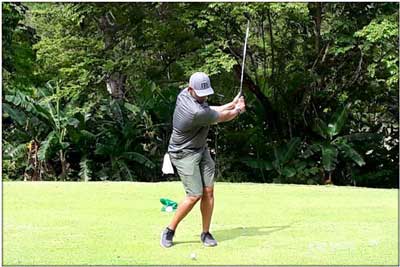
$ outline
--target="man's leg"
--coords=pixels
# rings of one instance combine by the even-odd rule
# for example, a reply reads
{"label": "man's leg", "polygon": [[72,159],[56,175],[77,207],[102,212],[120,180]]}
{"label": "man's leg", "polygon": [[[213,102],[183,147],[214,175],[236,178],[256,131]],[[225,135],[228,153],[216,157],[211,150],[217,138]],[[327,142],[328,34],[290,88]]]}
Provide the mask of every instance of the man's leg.
{"label": "man's leg", "polygon": [[202,216],[203,230],[200,237],[202,242],[205,246],[216,246],[217,242],[214,238],[209,231],[210,229],[211,220],[214,206],[214,183],[215,163],[211,157],[209,150],[206,148],[203,153],[201,162],[200,163],[200,168],[204,185],[203,189],[203,193],[200,206]]}
{"label": "man's leg", "polygon": [[201,209],[202,218],[203,232],[207,233],[208,232],[209,232],[212,215],[214,206],[214,204],[213,187],[209,187],[207,186],[203,188],[203,195],[201,199],[200,209]]}
{"label": "man's leg", "polygon": [[178,208],[168,228],[174,231],[178,225],[192,209],[195,204],[200,200],[203,193],[201,174],[199,163],[201,159],[202,155],[201,153],[195,153],[182,157],[176,158],[176,155],[171,155],[171,160],[173,164],[176,168],[180,178],[182,181],[186,194],[185,198],[180,204],[179,202]]}
{"label": "man's leg", "polygon": [[201,196],[186,196],[184,200],[178,205],[178,208],[171,222],[168,227],[169,229],[174,230],[175,230],[178,225],[182,220],[191,210],[198,200],[200,200]]}
{"label": "man's leg", "polygon": [[173,239],[175,232],[176,229],[178,225],[192,209],[195,204],[199,201],[201,197],[200,192],[199,194],[191,195],[187,195],[184,200],[180,203],[176,212],[171,222],[168,226],[162,233],[161,238],[160,245],[166,248],[173,246]]}
{"label": "man's leg", "polygon": [[202,215],[203,231],[200,236],[200,238],[204,246],[212,247],[217,245],[217,242],[210,232],[209,233],[210,226],[213,210],[214,205],[213,188],[212,186],[205,186],[203,189],[203,195],[201,201],[201,207],[200,205]]}

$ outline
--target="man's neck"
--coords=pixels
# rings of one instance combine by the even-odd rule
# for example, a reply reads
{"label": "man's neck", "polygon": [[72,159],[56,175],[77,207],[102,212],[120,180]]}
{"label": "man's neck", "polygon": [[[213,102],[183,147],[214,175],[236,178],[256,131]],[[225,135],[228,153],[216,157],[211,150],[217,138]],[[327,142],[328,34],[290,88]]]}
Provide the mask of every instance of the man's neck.
{"label": "man's neck", "polygon": [[206,102],[206,98],[200,98],[197,96],[195,94],[193,90],[188,90],[189,94],[199,103],[202,104]]}

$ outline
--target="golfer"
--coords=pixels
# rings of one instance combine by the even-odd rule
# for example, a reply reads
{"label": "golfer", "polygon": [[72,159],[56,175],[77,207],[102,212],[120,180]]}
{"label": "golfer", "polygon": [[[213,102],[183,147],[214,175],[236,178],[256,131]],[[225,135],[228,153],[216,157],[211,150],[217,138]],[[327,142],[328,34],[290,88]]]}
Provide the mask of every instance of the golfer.
{"label": "golfer", "polygon": [[244,98],[238,95],[232,102],[221,106],[208,106],[206,97],[214,93],[209,78],[204,72],[196,72],[190,77],[189,86],[181,91],[177,98],[175,110],[173,116],[173,131],[169,142],[168,151],[172,163],[176,168],[185,189],[186,196],[179,206],[172,220],[162,233],[160,245],[166,248],[173,246],[173,238],[177,227],[180,222],[191,210],[198,201],[201,200],[200,206],[202,217],[202,232],[200,236],[202,243],[206,246],[216,246],[217,242],[209,231],[213,211],[214,203],[213,191],[215,164],[210,154],[206,141],[210,125],[218,123],[232,120],[245,110],[245,105]]}

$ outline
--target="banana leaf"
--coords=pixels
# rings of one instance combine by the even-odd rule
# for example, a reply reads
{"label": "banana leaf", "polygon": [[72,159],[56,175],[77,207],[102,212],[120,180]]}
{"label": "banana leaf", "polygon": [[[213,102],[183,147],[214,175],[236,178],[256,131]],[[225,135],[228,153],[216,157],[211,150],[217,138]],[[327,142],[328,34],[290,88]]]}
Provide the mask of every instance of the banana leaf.
{"label": "banana leaf", "polygon": [[322,145],[322,158],[323,168],[327,171],[333,171],[336,167],[337,162],[338,162],[337,158],[338,154],[338,151],[336,147],[330,144],[326,144]]}
{"label": "banana leaf", "polygon": [[348,144],[343,142],[338,144],[339,149],[343,152],[346,157],[354,161],[357,165],[361,166],[365,165],[365,162],[361,155]]}
{"label": "banana leaf", "polygon": [[56,132],[55,131],[51,131],[48,135],[44,141],[42,141],[41,145],[38,152],[38,159],[43,161],[44,160],[49,159],[52,154],[53,154],[54,150],[54,145],[58,143],[58,136]]}

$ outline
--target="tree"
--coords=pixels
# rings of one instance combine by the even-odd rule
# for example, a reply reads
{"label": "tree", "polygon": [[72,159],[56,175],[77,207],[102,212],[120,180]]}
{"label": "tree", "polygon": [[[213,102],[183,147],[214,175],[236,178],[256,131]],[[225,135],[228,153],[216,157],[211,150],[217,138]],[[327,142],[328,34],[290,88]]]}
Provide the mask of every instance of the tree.
{"label": "tree", "polygon": [[[230,181],[320,183],[320,176],[325,171],[333,177],[335,184],[365,184],[397,186],[398,152],[398,3],[117,3],[4,3],[3,8],[3,74],[3,87],[5,91],[3,125],[7,153],[20,156],[17,160],[7,159],[7,164],[13,168],[9,173],[13,178],[35,162],[36,156],[43,147],[45,140],[58,139],[57,143],[68,143],[61,154],[59,147],[45,161],[63,174],[63,157],[69,178],[87,180],[110,179],[133,179],[151,181],[159,179],[157,171],[171,132],[171,120],[176,96],[195,70],[210,73],[213,86],[218,94],[208,100],[213,105],[221,104],[231,99],[238,91],[246,26],[245,11],[252,17],[245,68],[244,87],[248,111],[232,123],[211,127],[209,146],[218,158],[219,177]],[[20,93],[31,104],[41,105],[46,101],[55,107],[59,103],[60,116],[76,118],[75,125],[61,124],[59,128],[44,123],[44,117],[26,108],[10,99]],[[332,114],[347,104],[352,105],[347,110],[348,118],[339,133],[329,136],[329,123],[336,124]],[[345,156],[356,157],[347,146],[356,151],[366,164],[354,166]],[[47,95],[40,93],[49,81],[53,86],[58,82],[58,89]],[[66,135],[59,133],[63,127]]]}
{"label": "tree", "polygon": [[332,171],[335,170],[338,159],[339,152],[341,152],[346,158],[355,162],[360,166],[365,165],[365,161],[359,153],[355,151],[348,141],[353,137],[350,135],[344,136],[338,136],[342,130],[348,116],[350,106],[349,104],[340,109],[334,114],[329,123],[326,123],[322,120],[318,118],[315,120],[314,127],[314,131],[318,133],[324,140],[324,141],[316,146],[315,143],[306,153],[312,155],[315,150],[320,150],[322,154],[322,163],[324,170],[328,172],[328,177],[325,183],[330,184],[332,183]]}

